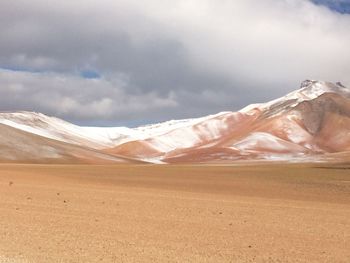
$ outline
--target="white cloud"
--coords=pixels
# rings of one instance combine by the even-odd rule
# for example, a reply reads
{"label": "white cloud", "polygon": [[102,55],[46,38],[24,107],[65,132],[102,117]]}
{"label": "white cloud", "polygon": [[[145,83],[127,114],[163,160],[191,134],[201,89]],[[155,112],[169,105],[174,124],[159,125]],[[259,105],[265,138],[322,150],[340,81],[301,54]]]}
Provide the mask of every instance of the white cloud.
{"label": "white cloud", "polygon": [[[51,5],[42,0],[2,0],[0,6],[0,29],[2,33],[0,44],[0,67],[23,68],[29,70],[49,71],[54,73],[33,73],[2,71],[0,75],[1,93],[11,98],[0,109],[14,108],[39,109],[47,113],[58,114],[63,117],[74,115],[77,120],[104,118],[113,120],[140,118],[146,120],[165,119],[203,115],[221,110],[234,110],[247,104],[274,98],[298,87],[299,83],[306,78],[339,81],[350,87],[349,51],[350,41],[350,15],[340,14],[306,0],[175,0],[113,0],[95,1],[91,0],[61,1]],[[97,71],[105,77],[97,80],[87,80],[77,77],[80,71],[90,69]],[[29,100],[19,99],[22,95],[29,96]],[[49,98],[53,101],[49,103],[43,98]],[[7,80],[12,73],[12,80]]]}
{"label": "white cloud", "polygon": [[173,1],[170,14],[163,11],[166,5],[160,7],[154,16],[157,17],[159,23],[167,23],[186,47],[189,55],[196,66],[228,76],[235,78],[250,79],[257,84],[271,83],[275,80],[286,83],[293,83],[301,81],[305,77],[320,79],[341,80],[350,84],[350,71],[348,65],[350,58],[350,53],[347,49],[350,45],[350,16],[333,12],[324,7],[315,5],[308,1],[300,0],[273,0],[257,1],[253,0],[235,1],[223,1],[219,2],[208,0]]}
{"label": "white cloud", "polygon": [[75,120],[81,120],[96,119],[105,120],[112,119],[122,121],[131,116],[138,115],[143,117],[145,113],[159,110],[172,108],[177,106],[176,97],[171,93],[165,97],[160,96],[154,92],[138,94],[127,94],[125,89],[127,85],[124,81],[115,78],[111,80],[103,78],[99,79],[87,79],[77,76],[52,73],[36,73],[4,70],[0,70],[0,105],[9,110],[30,110],[43,112]]}

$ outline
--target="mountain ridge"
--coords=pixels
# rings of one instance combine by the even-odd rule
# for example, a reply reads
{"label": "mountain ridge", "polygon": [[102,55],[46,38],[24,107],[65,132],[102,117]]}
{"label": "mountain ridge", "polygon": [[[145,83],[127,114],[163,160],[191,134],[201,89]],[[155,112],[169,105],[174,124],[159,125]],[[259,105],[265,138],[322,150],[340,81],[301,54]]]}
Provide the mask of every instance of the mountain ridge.
{"label": "mountain ridge", "polygon": [[[0,112],[0,124],[41,138],[48,139],[86,149],[86,156],[81,159],[88,160],[90,151],[101,153],[103,157],[110,156],[116,156],[116,162],[142,161],[155,163],[198,162],[227,162],[247,160],[268,160],[295,161],[305,159],[317,161],[334,153],[341,153],[350,151],[350,90],[346,88],[339,82],[335,83],[311,80],[307,80],[301,83],[300,89],[293,91],[282,97],[266,103],[252,104],[236,112],[228,111],[193,119],[173,120],[161,123],[141,126],[136,128],[120,127],[83,127],[75,125],[55,117],[50,117],[40,113],[22,111],[18,112]],[[23,155],[17,161],[23,161]]]}

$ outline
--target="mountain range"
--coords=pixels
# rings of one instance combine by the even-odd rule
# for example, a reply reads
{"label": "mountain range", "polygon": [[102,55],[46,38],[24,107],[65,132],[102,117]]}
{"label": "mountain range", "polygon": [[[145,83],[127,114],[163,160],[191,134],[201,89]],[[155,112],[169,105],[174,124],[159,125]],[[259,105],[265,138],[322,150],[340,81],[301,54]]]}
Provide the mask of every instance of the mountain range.
{"label": "mountain range", "polygon": [[94,164],[117,163],[229,163],[245,161],[282,161],[295,162],[350,161],[350,90],[339,83],[305,80],[299,89],[270,102],[250,105],[236,112],[229,111],[194,119],[175,120],[133,128],[121,127],[81,127],[57,118],[34,112],[0,112],[0,161],[20,163],[89,163]]}

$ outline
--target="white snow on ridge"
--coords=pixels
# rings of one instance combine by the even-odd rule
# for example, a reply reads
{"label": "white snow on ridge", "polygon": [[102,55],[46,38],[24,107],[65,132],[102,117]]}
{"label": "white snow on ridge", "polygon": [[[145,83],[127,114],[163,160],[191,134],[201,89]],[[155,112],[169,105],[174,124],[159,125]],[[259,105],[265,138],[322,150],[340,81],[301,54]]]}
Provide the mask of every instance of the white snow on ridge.
{"label": "white snow on ridge", "polygon": [[175,129],[171,126],[162,130],[163,133],[156,136],[151,137],[148,141],[152,147],[156,149],[161,152],[166,153],[177,149],[181,149],[193,147],[193,146],[219,138],[223,134],[221,133],[227,129],[226,120],[228,117],[234,118],[238,115],[241,115],[241,113],[226,112],[222,112],[215,115],[210,115],[206,117],[202,118],[188,120],[188,122],[182,124]]}
{"label": "white snow on ridge", "polygon": [[263,132],[253,132],[246,137],[240,141],[233,144],[231,149],[237,149],[241,151],[256,151],[267,150],[275,152],[288,152],[296,148],[302,151],[303,147],[291,143],[275,136],[271,134]]}
{"label": "white snow on ridge", "polygon": [[187,119],[176,120],[172,120],[160,123],[147,125],[134,128],[134,130],[141,131],[141,132],[146,134],[148,137],[161,135],[170,132],[175,129],[182,128],[195,125],[204,121],[228,114],[233,112],[226,111],[228,112],[221,112],[216,114],[210,115],[204,117]]}
{"label": "white snow on ridge", "polygon": [[253,110],[258,109],[258,110],[262,108],[263,106],[264,108],[264,104],[262,103],[254,103],[256,104],[251,104],[245,107],[240,110],[239,111],[239,112],[248,114],[252,114]]}
{"label": "white snow on ridge", "polygon": [[297,100],[298,103],[305,101],[312,100],[326,93],[336,93],[345,96],[350,96],[350,90],[339,85],[334,84],[329,82],[319,81],[304,81],[302,84],[302,88],[298,90],[292,92],[278,99],[269,102],[265,104],[265,107],[268,107],[277,103],[290,100]]}
{"label": "white snow on ridge", "polygon": [[[114,142],[115,147],[116,146],[129,141],[142,140],[149,140],[150,145],[161,152],[167,152],[179,148],[187,148],[192,146],[200,141],[200,137],[216,137],[220,135],[218,128],[219,125],[223,129],[223,122],[218,121],[216,118],[232,114],[232,112],[220,112],[220,113],[199,118],[166,121],[166,122],[156,124],[152,124],[131,129],[132,128],[120,127],[111,128],[91,127],[83,127],[85,130],[94,134],[98,133],[105,137],[107,137]],[[201,123],[205,123],[206,127],[200,127]],[[198,131],[194,131],[194,126],[198,126]]]}
{"label": "white snow on ridge", "polygon": [[334,93],[339,94],[346,97],[350,97],[350,90],[342,86],[340,83],[334,84],[330,82],[309,80],[305,80],[301,85],[301,88],[288,94],[284,96],[266,103],[262,103],[252,104],[247,106],[239,111],[240,112],[250,114],[256,109],[263,111],[268,109],[275,105],[282,104],[288,101],[295,101],[294,106],[301,102],[306,101],[312,100],[326,93]]}
{"label": "white snow on ridge", "polygon": [[69,143],[80,144],[87,144],[87,146],[95,148],[111,145],[111,141],[104,137],[97,134],[88,133],[80,127],[57,118],[53,117],[49,117],[40,113],[28,112],[17,112],[13,113],[0,113],[0,123],[10,126],[17,129],[44,137]]}
{"label": "white snow on ridge", "polygon": [[141,133],[134,129],[129,128],[125,127],[80,127],[80,128],[84,134],[90,138],[94,138],[95,140],[102,141],[100,140],[105,141],[114,146],[123,143],[134,140],[140,140],[145,138],[144,134]]}
{"label": "white snow on ridge", "polygon": [[26,132],[38,135],[44,137],[56,140],[61,140],[61,138],[50,133],[42,129],[37,129],[32,127],[28,125],[24,125],[13,121],[4,119],[0,119],[0,123]]}
{"label": "white snow on ridge", "polygon": [[[142,140],[161,136],[165,136],[158,143],[169,150],[177,147],[181,144],[192,145],[196,140],[192,126],[202,122],[228,113],[224,112],[200,118],[168,121],[167,122],[134,128],[120,127],[82,127],[75,125],[54,117],[50,117],[40,113],[30,112],[15,112],[13,113],[0,113],[0,123],[27,132],[55,140],[82,145],[86,145],[93,148],[98,148],[113,147],[129,141]],[[183,132],[178,132],[179,128]]]}

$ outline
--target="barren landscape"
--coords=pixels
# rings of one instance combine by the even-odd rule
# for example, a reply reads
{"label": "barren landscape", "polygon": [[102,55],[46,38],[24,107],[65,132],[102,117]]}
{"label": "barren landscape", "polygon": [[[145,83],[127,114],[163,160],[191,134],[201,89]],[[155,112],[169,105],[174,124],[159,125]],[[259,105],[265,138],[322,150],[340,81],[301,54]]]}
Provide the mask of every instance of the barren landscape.
{"label": "barren landscape", "polygon": [[93,165],[36,165],[0,164],[0,262],[350,262],[350,166],[343,164],[329,166],[318,164],[269,164],[250,163],[243,165]]}
{"label": "barren landscape", "polygon": [[145,0],[82,0],[49,2],[44,0],[0,0],[0,263],[144,263],[350,263],[350,0],[241,0],[227,1],[205,0]]}

